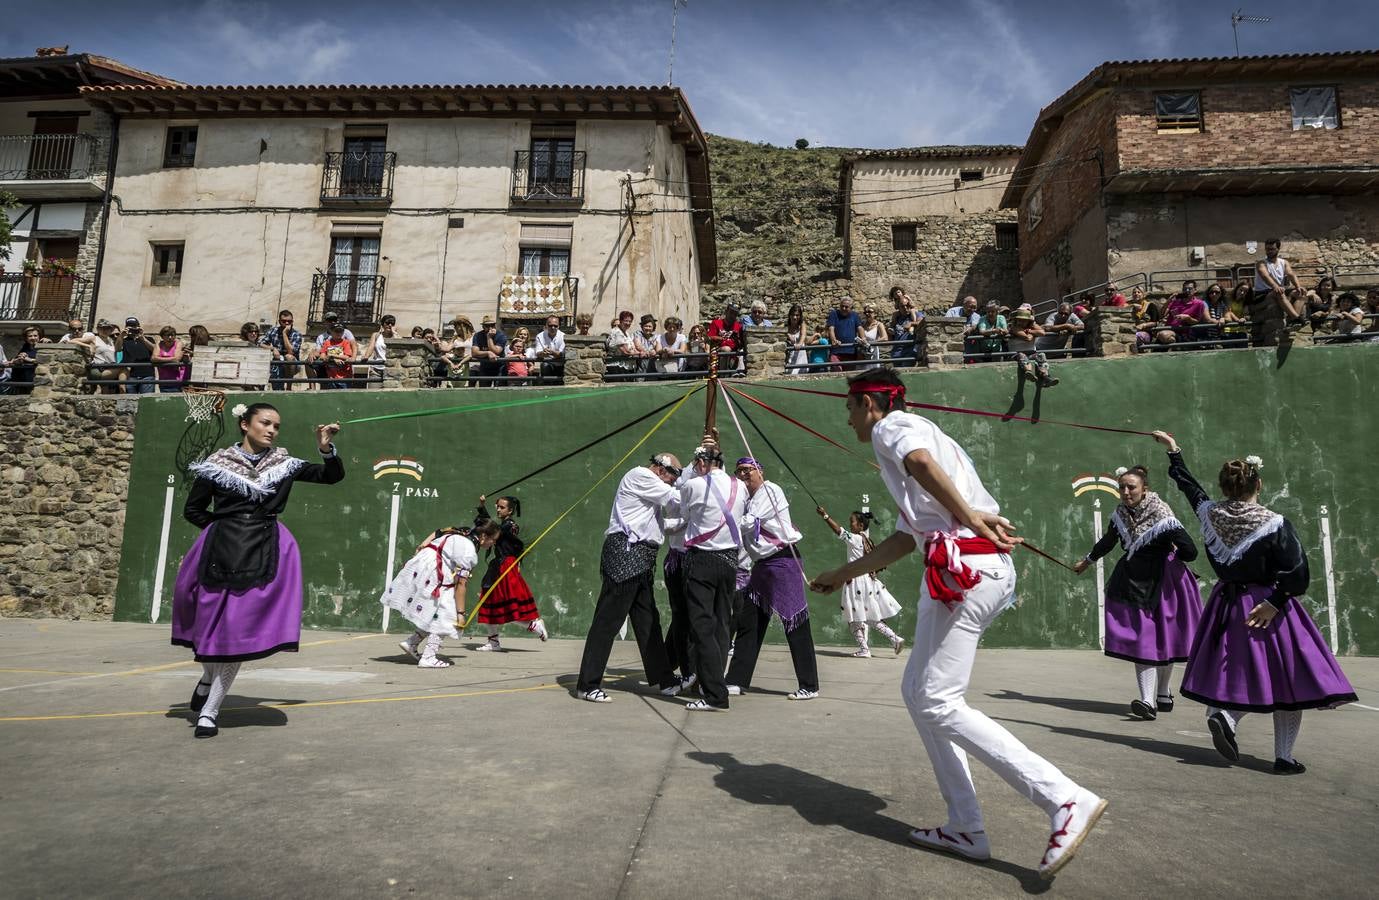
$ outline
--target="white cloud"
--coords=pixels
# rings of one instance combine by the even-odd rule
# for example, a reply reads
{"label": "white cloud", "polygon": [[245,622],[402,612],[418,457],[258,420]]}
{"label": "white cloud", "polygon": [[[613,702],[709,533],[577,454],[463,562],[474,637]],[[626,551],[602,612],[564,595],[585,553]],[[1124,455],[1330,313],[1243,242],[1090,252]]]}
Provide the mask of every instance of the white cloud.
{"label": "white cloud", "polygon": [[315,19],[283,24],[281,15],[275,16],[271,7],[258,4],[234,4],[212,0],[201,8],[197,21],[207,42],[222,53],[224,64],[246,68],[252,73],[271,73],[268,79],[249,77],[245,81],[282,80],[306,82],[328,81],[346,72],[346,64],[357,47],[342,29],[322,19]]}
{"label": "white cloud", "polygon": [[1143,47],[1145,55],[1152,58],[1170,58],[1181,54],[1176,51],[1179,44],[1178,29],[1174,23],[1177,12],[1170,10],[1163,0],[1118,0],[1138,40],[1137,46]]}

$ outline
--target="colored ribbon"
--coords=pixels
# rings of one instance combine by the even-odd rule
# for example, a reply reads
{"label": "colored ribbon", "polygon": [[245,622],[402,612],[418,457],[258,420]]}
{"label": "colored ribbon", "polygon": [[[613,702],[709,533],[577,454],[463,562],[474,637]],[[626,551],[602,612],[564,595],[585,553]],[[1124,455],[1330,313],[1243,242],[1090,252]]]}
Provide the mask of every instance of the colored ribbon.
{"label": "colored ribbon", "polygon": [[[807,482],[799,476],[762,430],[751,417],[746,408],[742,408],[739,403],[733,402],[731,397],[727,396],[730,411],[733,415],[736,423],[736,412],[740,411],[742,416],[754,430],[783,466],[792,476],[809,497],[816,507],[821,505],[810,489]],[[744,434],[742,439],[744,445],[750,452],[750,448]]]}
{"label": "colored ribbon", "polygon": [[468,628],[487,598],[513,568],[517,567],[525,556],[529,553],[566,517],[585,500],[652,436],[698,389],[697,387],[686,392],[652,427],[644,436],[640,439],[577,499],[558,516],[513,560],[512,564],[503,570],[493,584],[481,597],[462,627]]}
{"label": "colored ribbon", "polygon": [[[777,410],[756,398],[736,388],[728,387],[731,392],[752,402],[772,413],[786,420],[822,440],[855,457],[861,458],[853,450],[822,434],[784,413]],[[879,468],[875,462],[867,461],[874,468]]]}
{"label": "colored ribbon", "polygon": [[619,388],[605,388],[511,401],[506,401],[405,412],[350,419],[340,424],[349,425],[379,421],[470,412],[474,412],[547,403],[583,398],[604,397],[611,393],[642,389],[641,387],[628,386]]}
{"label": "colored ribbon", "polygon": [[[1099,431],[1152,437],[1152,433],[1136,430],[1040,418],[1040,419],[966,408],[906,401],[906,407],[953,413],[1027,422],[1034,424],[1045,424]],[[846,398],[849,394],[790,387],[765,383],[755,383],[753,387],[763,387],[792,392],[837,398]]]}

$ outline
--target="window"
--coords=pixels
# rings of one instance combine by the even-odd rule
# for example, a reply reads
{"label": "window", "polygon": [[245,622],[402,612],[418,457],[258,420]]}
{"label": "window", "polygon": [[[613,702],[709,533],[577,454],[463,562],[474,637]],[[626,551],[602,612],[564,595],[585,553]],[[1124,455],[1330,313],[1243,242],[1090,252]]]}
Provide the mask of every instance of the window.
{"label": "window", "polygon": [[894,251],[915,251],[917,242],[917,226],[913,224],[898,224],[892,226],[892,243]]}
{"label": "window", "polygon": [[196,149],[198,128],[194,126],[173,126],[167,128],[164,159],[163,164],[165,168],[184,167],[193,167]]}
{"label": "window", "polygon": [[981,170],[960,170],[960,180],[963,182],[972,182],[984,180],[984,172]]}
{"label": "window", "polygon": [[1312,129],[1335,129],[1339,127],[1337,94],[1335,86],[1323,86],[1319,87],[1298,87],[1290,88],[1290,96],[1293,130]]}
{"label": "window", "polygon": [[153,259],[153,268],[150,284],[155,285],[176,285],[180,283],[180,276],[182,272],[185,246],[184,241],[174,243],[152,243]]}
{"label": "window", "polygon": [[528,183],[531,188],[545,191],[557,196],[570,196],[573,188],[575,129],[573,125],[536,125],[532,127],[528,168]]}
{"label": "window", "polygon": [[565,275],[569,273],[570,251],[572,240],[572,225],[551,223],[523,223],[521,227],[519,243],[519,272],[524,275]]}
{"label": "window", "polygon": [[1175,92],[1154,94],[1157,129],[1160,132],[1199,132],[1203,130],[1200,100],[1200,95],[1196,92]]}
{"label": "window", "polygon": [[1014,223],[995,223],[995,242],[997,250],[1018,250],[1018,225]]}
{"label": "window", "polygon": [[1027,202],[1025,207],[1026,227],[1030,232],[1034,231],[1042,219],[1044,212],[1043,208],[1044,204],[1042,193],[1042,183],[1029,193]]}
{"label": "window", "polygon": [[376,197],[382,194],[385,179],[387,131],[386,126],[348,125],[344,131],[340,180],[341,195],[351,197]]}

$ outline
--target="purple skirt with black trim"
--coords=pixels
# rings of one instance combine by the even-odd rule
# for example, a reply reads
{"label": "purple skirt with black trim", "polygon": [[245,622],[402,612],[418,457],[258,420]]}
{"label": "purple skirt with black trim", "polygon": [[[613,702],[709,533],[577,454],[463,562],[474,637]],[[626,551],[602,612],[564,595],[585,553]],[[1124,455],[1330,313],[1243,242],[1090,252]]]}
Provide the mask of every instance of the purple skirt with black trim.
{"label": "purple skirt with black trim", "polygon": [[1164,565],[1157,604],[1150,608],[1129,604],[1107,596],[1105,610],[1105,655],[1144,665],[1156,666],[1188,660],[1202,611],[1201,595],[1196,577],[1186,565],[1170,554]]}
{"label": "purple skirt with black trim", "polygon": [[259,659],[281,651],[298,651],[303,605],[302,571],[298,547],[290,531],[280,521],[277,525],[278,553],[277,571],[268,583],[240,591],[203,587],[198,580],[201,555],[212,528],[204,528],[180,564],[174,588],[172,628],[172,644],[192,648],[198,662],[229,662]]}
{"label": "purple skirt with black trim", "polygon": [[1238,585],[1221,582],[1214,588],[1185,669],[1180,694],[1210,706],[1252,712],[1332,708],[1358,699],[1323,636],[1299,600],[1294,597],[1263,629],[1246,626],[1248,612],[1272,595],[1273,587],[1262,585]]}
{"label": "purple skirt with black trim", "polygon": [[753,566],[747,586],[747,598],[761,609],[778,615],[786,631],[791,631],[808,618],[808,607],[805,592],[805,576],[800,557],[791,550],[785,550],[758,562]]}

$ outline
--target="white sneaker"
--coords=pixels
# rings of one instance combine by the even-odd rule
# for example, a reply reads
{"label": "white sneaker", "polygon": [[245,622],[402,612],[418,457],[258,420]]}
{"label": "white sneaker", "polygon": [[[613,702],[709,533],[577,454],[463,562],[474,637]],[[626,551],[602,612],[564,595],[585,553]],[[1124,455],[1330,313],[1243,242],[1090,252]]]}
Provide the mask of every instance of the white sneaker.
{"label": "white sneaker", "polygon": [[671,685],[660,689],[660,695],[667,697],[676,697],[686,686],[681,682],[677,681],[677,683]]}
{"label": "white sneaker", "polygon": [[546,628],[542,619],[538,618],[528,626],[528,630],[537,635],[542,642],[548,641],[548,633]]}
{"label": "white sneaker", "polygon": [[816,690],[811,690],[803,688],[800,688],[788,694],[788,699],[793,700],[809,700],[817,698],[820,693]]}
{"label": "white sneaker", "polygon": [[729,696],[738,696],[742,694],[743,690],[740,686],[730,684],[725,686]]}
{"label": "white sneaker", "polygon": [[1106,800],[1080,787],[1070,800],[1062,804],[1052,817],[1052,830],[1047,849],[1039,865],[1039,875],[1045,879],[1050,879],[1070,861],[1092,828],[1098,821],[1108,804]]}
{"label": "white sneaker", "polygon": [[475,649],[478,651],[486,651],[488,652],[501,651],[501,647],[498,640],[495,638],[490,638],[483,644]]}
{"label": "white sneaker", "polygon": [[943,851],[981,861],[989,860],[991,856],[989,840],[985,832],[963,832],[950,830],[944,827],[915,829],[909,832],[909,840],[915,845],[931,849]]}
{"label": "white sneaker", "polygon": [[611,698],[601,689],[596,688],[588,691],[578,691],[576,696],[580,699],[596,703],[606,703],[611,702]]}
{"label": "white sneaker", "polygon": [[420,658],[416,644],[413,644],[406,640],[402,640],[398,644],[401,650],[415,660]]}
{"label": "white sneaker", "polygon": [[708,704],[704,699],[698,699],[687,704],[686,709],[689,711],[726,711],[726,708],[718,707]]}
{"label": "white sneaker", "polygon": [[892,646],[896,657],[901,655],[904,645],[904,639],[898,636],[892,641]]}
{"label": "white sneaker", "polygon": [[871,658],[872,655],[868,647],[862,647],[852,653],[851,655],[856,658]]}
{"label": "white sneaker", "polygon": [[443,668],[450,667],[452,663],[434,656],[422,656],[416,665],[420,668]]}

